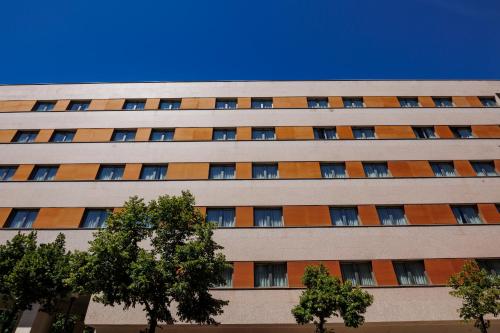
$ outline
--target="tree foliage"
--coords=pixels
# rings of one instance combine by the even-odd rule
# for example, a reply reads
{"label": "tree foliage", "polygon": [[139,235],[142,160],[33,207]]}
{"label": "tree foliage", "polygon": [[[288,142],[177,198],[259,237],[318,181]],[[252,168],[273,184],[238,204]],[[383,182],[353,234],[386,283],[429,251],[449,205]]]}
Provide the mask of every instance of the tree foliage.
{"label": "tree foliage", "polygon": [[485,320],[485,316],[490,315],[496,317],[500,312],[500,276],[488,273],[486,270],[480,268],[475,261],[467,261],[460,272],[452,276],[449,281],[449,285],[453,290],[449,292],[453,296],[462,298],[462,307],[458,310],[461,318],[467,321],[474,320],[474,326],[479,329],[482,333],[487,333],[490,324],[489,320]]}
{"label": "tree foliage", "polygon": [[318,266],[307,266],[302,280],[306,289],[302,294],[300,298],[299,304],[292,309],[292,313],[299,324],[305,324],[313,322],[316,327],[316,333],[322,333],[327,332],[325,325],[327,319],[333,316],[342,318],[346,327],[358,327],[364,323],[364,314],[366,310],[373,302],[373,296],[358,287],[353,287],[350,281],[342,282],[336,277],[331,276],[325,266],[322,265]]}

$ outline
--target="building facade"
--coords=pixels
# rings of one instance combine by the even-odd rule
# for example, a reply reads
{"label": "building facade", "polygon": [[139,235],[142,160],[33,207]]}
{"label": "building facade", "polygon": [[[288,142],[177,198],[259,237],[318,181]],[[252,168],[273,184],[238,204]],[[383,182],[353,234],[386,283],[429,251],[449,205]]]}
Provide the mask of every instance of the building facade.
{"label": "building facade", "polygon": [[[358,332],[475,332],[473,327],[460,322],[457,311],[461,301],[450,296],[446,281],[466,260],[475,259],[488,270],[500,272],[500,98],[500,81],[281,81],[275,82],[123,83],[119,84],[0,85],[0,242],[12,238],[19,230],[37,229],[41,242],[52,241],[60,230],[65,231],[69,249],[85,249],[95,229],[103,226],[108,211],[120,207],[132,194],[151,199],[163,194],[177,194],[189,188],[207,219],[221,225],[214,235],[234,269],[227,274],[227,285],[213,290],[214,295],[231,301],[220,318],[221,326],[214,328],[178,324],[166,332],[312,332],[312,326],[297,326],[290,312],[301,292],[301,279],[305,266],[322,262],[333,274],[363,286],[376,298]],[[135,332],[147,322],[142,310],[105,307],[90,301],[84,321],[98,332]],[[36,322],[36,314],[24,314],[19,330],[27,333]],[[348,332],[337,318],[330,322],[337,332]],[[491,332],[500,332],[500,322],[493,320]]]}

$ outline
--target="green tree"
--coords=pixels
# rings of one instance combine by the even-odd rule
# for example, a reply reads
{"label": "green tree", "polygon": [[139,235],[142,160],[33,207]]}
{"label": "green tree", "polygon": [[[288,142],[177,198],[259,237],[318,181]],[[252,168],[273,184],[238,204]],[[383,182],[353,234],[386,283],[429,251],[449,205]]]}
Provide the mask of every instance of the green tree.
{"label": "green tree", "polygon": [[326,320],[332,316],[337,317],[341,317],[346,327],[358,327],[364,323],[364,319],[363,315],[368,307],[373,303],[373,296],[359,288],[352,285],[350,281],[342,282],[336,277],[331,276],[325,266],[321,265],[317,266],[307,266],[302,281],[306,289],[302,294],[300,298],[299,304],[292,309],[292,313],[298,323],[302,325],[313,322],[316,327],[316,333],[324,333],[328,330],[325,328]]}
{"label": "green tree", "polygon": [[475,261],[467,261],[464,265],[461,271],[450,278],[449,285],[453,290],[449,292],[453,296],[462,298],[462,307],[458,310],[461,318],[466,321],[474,320],[474,327],[478,328],[481,333],[487,333],[490,324],[489,320],[484,319],[486,315],[493,315],[495,318],[500,312],[500,276],[495,274],[490,274],[485,270],[480,268]]}
{"label": "green tree", "polygon": [[146,313],[148,322],[147,332],[154,333],[158,323],[173,324],[172,303],[177,302],[176,314],[181,321],[209,324],[217,324],[213,317],[223,312],[223,308],[228,302],[213,298],[208,289],[223,282],[223,272],[228,267],[224,255],[220,253],[221,247],[212,240],[213,226],[204,222],[204,218],[194,206],[194,197],[188,192],[183,192],[181,196],[162,196],[146,204],[143,199],[133,197],[125,203],[123,209],[112,214],[107,220],[107,227],[98,231],[91,242],[88,254],[78,253],[74,258],[73,283],[83,285],[82,291],[94,294],[94,300],[110,306],[121,305],[126,309],[140,305]]}

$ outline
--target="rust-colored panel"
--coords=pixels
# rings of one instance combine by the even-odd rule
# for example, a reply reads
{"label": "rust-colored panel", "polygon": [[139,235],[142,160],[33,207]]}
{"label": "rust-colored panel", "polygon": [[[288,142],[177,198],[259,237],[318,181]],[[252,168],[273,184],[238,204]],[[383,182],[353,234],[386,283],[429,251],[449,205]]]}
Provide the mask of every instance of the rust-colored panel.
{"label": "rust-colored panel", "polygon": [[0,208],[0,228],[3,228],[7,222],[9,216],[12,210],[12,208]]}
{"label": "rust-colored panel", "polygon": [[113,128],[104,128],[102,129],[77,129],[74,137],[73,142],[106,142],[110,141],[113,133]]}
{"label": "rust-colored panel", "polygon": [[306,108],[308,107],[307,102],[307,98],[305,97],[274,97],[273,100],[273,108]]}
{"label": "rust-colored panel", "polygon": [[346,166],[347,176],[350,178],[364,178],[366,177],[364,171],[362,163],[359,161],[347,161],[345,162]]}
{"label": "rust-colored panel", "polygon": [[320,166],[319,162],[278,162],[279,177],[284,179],[289,178],[289,179],[312,178],[322,178],[321,173]]}
{"label": "rust-colored panel", "polygon": [[449,126],[443,125],[437,125],[439,126],[435,126],[435,132],[438,137],[441,138],[445,139],[446,138],[453,138],[455,137]]}
{"label": "rust-colored panel", "polygon": [[375,131],[378,138],[383,139],[408,139],[415,138],[415,135],[411,127],[412,126],[375,126]]}
{"label": "rust-colored panel", "polygon": [[490,224],[499,224],[500,222],[500,215],[497,209],[495,204],[478,204],[478,210],[484,222]]}
{"label": "rust-colored panel", "polygon": [[363,99],[367,107],[400,107],[400,104],[398,99],[394,96],[364,96]]}
{"label": "rust-colored panel", "polygon": [[158,98],[149,98],[148,100],[147,98],[144,109],[147,110],[155,110],[159,109],[160,99]]}
{"label": "rust-colored panel", "polygon": [[125,99],[95,99],[90,102],[89,106],[88,111],[103,110],[122,110],[125,102]]}
{"label": "rust-colored panel", "polygon": [[466,177],[471,177],[476,176],[476,173],[469,161],[465,160],[455,160],[454,162],[453,160],[454,167],[459,176]]}
{"label": "rust-colored panel", "polygon": [[84,213],[84,208],[40,208],[36,221],[33,225],[33,228],[51,228],[55,229],[68,228],[78,228]]}
{"label": "rust-colored panel", "polygon": [[500,126],[496,125],[472,125],[471,128],[474,134],[479,138],[500,138]]}
{"label": "rust-colored panel", "polygon": [[233,288],[254,288],[254,262],[233,262]]}
{"label": "rust-colored panel", "polygon": [[276,136],[277,140],[310,140],[314,139],[313,127],[276,127]]}
{"label": "rust-colored panel", "polygon": [[240,206],[235,208],[236,219],[235,224],[236,227],[251,227],[254,225],[253,216],[253,207],[245,206]]}
{"label": "rust-colored panel", "polygon": [[14,112],[31,111],[35,105],[36,104],[36,100],[13,100],[9,101],[0,101],[0,112]]}
{"label": "rust-colored panel", "polygon": [[336,128],[337,134],[339,139],[354,139],[354,134],[353,136],[352,128],[349,126],[337,126]]}
{"label": "rust-colored panel", "polygon": [[482,107],[482,105],[478,97],[476,96],[453,96],[452,99],[453,102],[456,107]]}
{"label": "rust-colored panel", "polygon": [[389,161],[387,162],[390,173],[394,177],[412,177],[412,173],[407,161]]}
{"label": "rust-colored panel", "polygon": [[469,105],[469,106],[474,107],[483,107],[483,106],[480,100],[477,96],[467,96],[465,97]]}
{"label": "rust-colored panel", "polygon": [[130,164],[130,163],[125,165],[124,173],[123,176],[123,180],[137,180],[139,179],[142,166],[142,164],[138,163]]}
{"label": "rust-colored panel", "polygon": [[328,96],[329,106],[331,108],[343,108],[344,106],[343,102],[342,97],[338,96],[330,96],[329,98]]}
{"label": "rust-colored panel", "polygon": [[35,139],[34,142],[42,143],[47,142],[49,142],[51,137],[52,137],[54,130],[52,129],[41,129]]}
{"label": "rust-colored panel", "polygon": [[408,219],[410,224],[426,225],[433,224],[457,224],[456,220],[451,209],[449,205],[445,204],[415,204],[411,205],[404,205],[405,214]]}
{"label": "rust-colored panel", "polygon": [[215,98],[182,98],[181,103],[181,109],[214,109],[216,100]]}
{"label": "rust-colored panel", "polygon": [[358,209],[358,213],[361,225],[380,225],[380,223],[377,211],[375,206],[373,205],[360,205],[356,208]]}
{"label": "rust-colored panel", "polygon": [[500,173],[500,160],[494,160],[494,164],[496,172],[499,173]]}
{"label": "rust-colored panel", "polygon": [[388,161],[388,167],[392,176],[395,177],[433,177],[434,174],[430,165],[428,161]]}
{"label": "rust-colored panel", "polygon": [[170,180],[177,179],[186,179],[191,180],[204,179],[208,179],[209,169],[209,163],[170,163],[167,170],[167,174],[166,178]]}
{"label": "rust-colored panel", "polygon": [[252,179],[252,163],[250,162],[240,162],[236,163],[236,179]]}
{"label": "rust-colored panel", "polygon": [[149,140],[151,133],[152,128],[138,128],[136,133],[135,140],[136,141],[149,141]]}
{"label": "rust-colored panel", "polygon": [[249,97],[239,97],[237,100],[237,105],[238,109],[250,109],[251,107],[251,98]]}
{"label": "rust-colored panel", "polygon": [[208,141],[212,140],[212,134],[213,128],[176,128],[174,135],[174,141]]}
{"label": "rust-colored panel", "polygon": [[435,107],[435,104],[432,98],[433,97],[427,96],[419,96],[418,99],[418,101],[422,108],[423,107]]}
{"label": "rust-colored panel", "polygon": [[252,138],[252,128],[250,127],[237,127],[236,139],[239,140],[251,140]]}
{"label": "rust-colored panel", "polygon": [[382,286],[391,286],[398,285],[397,277],[394,271],[393,265],[391,260],[372,260],[372,267],[375,278],[377,282],[377,285]]}
{"label": "rust-colored panel", "polygon": [[12,180],[19,181],[24,181],[28,180],[33,170],[34,166],[33,164],[22,164],[24,165],[19,165],[17,169],[12,178]]}
{"label": "rust-colored panel", "polygon": [[61,164],[59,167],[54,180],[95,180],[99,169],[100,164]]}
{"label": "rust-colored panel", "polygon": [[465,264],[466,260],[462,259],[424,259],[425,270],[429,279],[432,285],[447,285],[450,277],[454,274],[458,273],[461,267]]}
{"label": "rust-colored panel", "polygon": [[203,207],[197,206],[199,207],[195,207],[205,218],[206,214],[207,207]]}
{"label": "rust-colored panel", "polygon": [[331,221],[328,206],[283,206],[283,217],[285,226],[326,226],[331,225]]}
{"label": "rust-colored panel", "polygon": [[51,111],[65,111],[67,110],[69,105],[71,101],[72,100],[58,100],[54,106],[53,110]]}
{"label": "rust-colored panel", "polygon": [[15,136],[17,130],[13,129],[8,129],[10,130],[0,130],[0,143],[10,143]]}
{"label": "rust-colored panel", "polygon": [[336,277],[341,278],[340,265],[338,261],[288,261],[287,264],[287,271],[289,287],[292,288],[303,288],[302,279],[305,272],[306,267],[311,266],[318,266],[322,264],[326,267],[331,275]]}

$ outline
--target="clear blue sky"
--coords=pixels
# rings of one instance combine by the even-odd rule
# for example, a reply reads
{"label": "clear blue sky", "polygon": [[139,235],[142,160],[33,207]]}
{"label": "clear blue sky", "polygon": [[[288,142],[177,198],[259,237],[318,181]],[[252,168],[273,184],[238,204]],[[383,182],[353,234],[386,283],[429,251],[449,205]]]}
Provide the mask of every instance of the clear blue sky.
{"label": "clear blue sky", "polygon": [[500,0],[176,0],[3,0],[0,6],[1,16],[0,83],[90,82],[236,80],[394,79],[454,79],[500,79]]}

